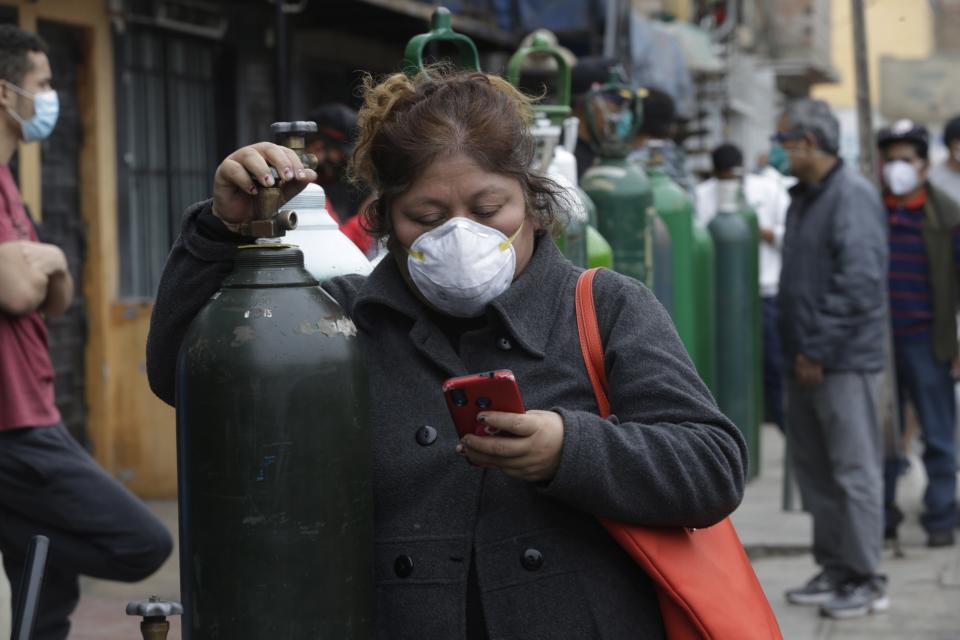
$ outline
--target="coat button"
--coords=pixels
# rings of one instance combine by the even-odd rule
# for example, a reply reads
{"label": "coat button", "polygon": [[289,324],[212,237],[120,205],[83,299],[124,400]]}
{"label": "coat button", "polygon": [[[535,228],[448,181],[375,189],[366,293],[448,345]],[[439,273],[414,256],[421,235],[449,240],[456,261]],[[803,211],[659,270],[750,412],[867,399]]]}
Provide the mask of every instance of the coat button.
{"label": "coat button", "polygon": [[512,343],[506,337],[502,337],[497,341],[497,346],[502,350],[507,351],[512,349]]}
{"label": "coat button", "polygon": [[533,548],[529,548],[524,551],[521,558],[521,563],[523,567],[529,571],[536,571],[542,567],[543,563],[543,557],[540,551]]}
{"label": "coat button", "polygon": [[394,565],[396,575],[401,578],[407,578],[412,574],[414,567],[413,559],[407,555],[401,555],[396,558]]}
{"label": "coat button", "polygon": [[415,436],[418,444],[425,447],[433,444],[437,440],[438,434],[437,430],[434,427],[426,425],[418,429]]}

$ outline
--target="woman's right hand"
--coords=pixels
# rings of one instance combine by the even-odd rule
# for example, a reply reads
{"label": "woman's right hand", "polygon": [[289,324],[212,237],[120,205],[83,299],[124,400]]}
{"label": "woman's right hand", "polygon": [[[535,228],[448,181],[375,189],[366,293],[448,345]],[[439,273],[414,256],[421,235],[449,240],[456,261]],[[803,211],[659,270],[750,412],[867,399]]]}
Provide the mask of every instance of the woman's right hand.
{"label": "woman's right hand", "polygon": [[255,218],[257,189],[275,185],[269,168],[274,167],[280,175],[281,189],[281,204],[287,202],[317,178],[317,173],[304,167],[295,152],[288,148],[267,142],[260,142],[239,149],[230,154],[218,167],[214,177],[213,194],[213,214],[225,222],[235,224],[249,221]]}

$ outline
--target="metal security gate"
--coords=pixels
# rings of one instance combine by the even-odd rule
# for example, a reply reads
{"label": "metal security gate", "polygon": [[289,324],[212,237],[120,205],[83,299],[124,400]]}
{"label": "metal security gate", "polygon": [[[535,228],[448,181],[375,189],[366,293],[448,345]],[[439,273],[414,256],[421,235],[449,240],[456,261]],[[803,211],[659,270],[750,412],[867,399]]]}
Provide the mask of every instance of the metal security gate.
{"label": "metal security gate", "polygon": [[85,346],[87,335],[87,319],[84,300],[83,271],[86,249],[86,233],[80,205],[79,162],[83,134],[77,96],[77,86],[80,70],[84,62],[83,31],[60,23],[39,21],[38,32],[50,46],[49,58],[53,74],[53,83],[59,94],[60,112],[58,123],[51,136],[42,143],[42,228],[43,240],[57,245],[65,252],[75,284],[75,297],[72,305],[64,316],[46,319],[49,329],[49,349],[55,372],[56,402],[67,427],[80,442],[86,443],[85,368]]}
{"label": "metal security gate", "polygon": [[126,31],[115,38],[118,80],[118,108],[120,296],[125,299],[150,299],[154,297],[166,257],[179,232],[181,214],[188,205],[210,195],[213,174],[217,165],[217,133],[225,118],[218,118],[216,105],[217,85],[223,81],[216,73],[218,42],[144,25],[128,23]]}

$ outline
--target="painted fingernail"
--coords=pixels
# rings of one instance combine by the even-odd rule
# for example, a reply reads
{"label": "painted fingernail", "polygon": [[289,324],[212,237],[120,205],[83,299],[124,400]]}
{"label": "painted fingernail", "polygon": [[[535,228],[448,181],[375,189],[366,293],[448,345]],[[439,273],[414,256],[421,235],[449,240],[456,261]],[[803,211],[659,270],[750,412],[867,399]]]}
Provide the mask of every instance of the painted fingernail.
{"label": "painted fingernail", "polygon": [[255,185],[252,185],[248,190],[248,192],[252,194],[256,194],[257,193],[257,189]]}
{"label": "painted fingernail", "polygon": [[263,180],[263,184],[268,187],[270,187],[274,185],[274,180],[272,176],[268,174],[264,176]]}
{"label": "painted fingernail", "polygon": [[289,180],[290,178],[291,180],[293,176],[293,172],[289,167],[285,169],[284,170],[284,177]]}

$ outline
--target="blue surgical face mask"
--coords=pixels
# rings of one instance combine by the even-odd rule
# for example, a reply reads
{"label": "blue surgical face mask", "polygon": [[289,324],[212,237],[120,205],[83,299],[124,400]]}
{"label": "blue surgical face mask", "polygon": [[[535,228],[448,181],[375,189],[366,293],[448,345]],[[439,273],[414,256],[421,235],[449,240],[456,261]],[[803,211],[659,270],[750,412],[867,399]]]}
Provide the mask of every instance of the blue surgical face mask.
{"label": "blue surgical face mask", "polygon": [[790,176],[790,165],[789,156],[783,146],[778,142],[773,142],[768,153],[768,164],[783,175]]}
{"label": "blue surgical face mask", "polygon": [[32,99],[34,103],[34,116],[26,121],[14,110],[8,107],[8,113],[21,125],[22,137],[25,142],[37,141],[47,138],[52,132],[56,124],[59,113],[59,103],[57,91],[51,89],[32,94],[7,81],[8,86],[24,97]]}

